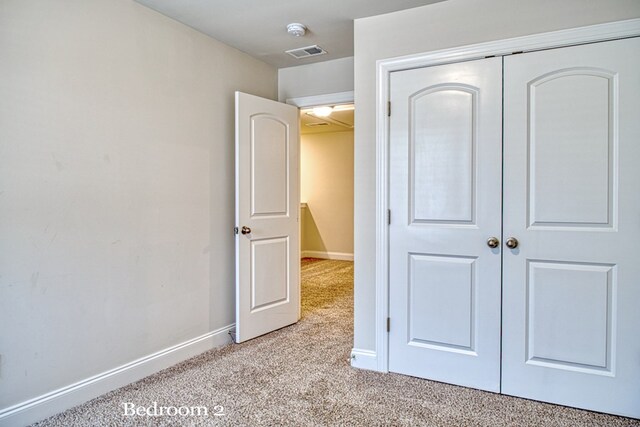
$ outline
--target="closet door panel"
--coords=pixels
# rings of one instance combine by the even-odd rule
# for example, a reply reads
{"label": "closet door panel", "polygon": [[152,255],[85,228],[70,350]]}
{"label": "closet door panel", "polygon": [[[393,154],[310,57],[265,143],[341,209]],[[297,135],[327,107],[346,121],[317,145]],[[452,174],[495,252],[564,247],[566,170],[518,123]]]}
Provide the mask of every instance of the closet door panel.
{"label": "closet door panel", "polygon": [[611,227],[613,183],[613,157],[615,146],[612,124],[617,114],[615,100],[611,95],[615,89],[616,78],[612,71],[590,67],[577,67],[549,73],[529,83],[529,147],[528,164],[529,172],[528,189],[529,226],[584,227]]}
{"label": "closet door panel", "polygon": [[519,244],[513,249],[503,248],[503,324],[502,393],[605,412],[640,417],[640,309],[640,263],[638,259],[640,236],[640,125],[640,40],[636,38],[508,56],[504,60],[504,238],[515,237]]}
{"label": "closet door panel", "polygon": [[392,221],[390,225],[390,306],[389,369],[394,372],[499,392],[500,375],[500,248],[492,249],[486,243],[489,237],[501,235],[501,58],[493,58],[392,73],[390,90],[392,107],[390,122],[390,205]]}

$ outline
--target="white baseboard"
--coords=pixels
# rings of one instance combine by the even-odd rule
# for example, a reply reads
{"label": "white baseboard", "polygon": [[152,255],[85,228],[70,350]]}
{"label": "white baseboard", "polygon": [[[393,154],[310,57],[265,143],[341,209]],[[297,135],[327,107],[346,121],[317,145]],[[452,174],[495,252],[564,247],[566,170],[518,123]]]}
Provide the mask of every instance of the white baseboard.
{"label": "white baseboard", "polygon": [[354,254],[352,253],[328,252],[324,251],[301,251],[301,258],[307,257],[324,259],[337,260],[354,261]]}
{"label": "white baseboard", "polygon": [[351,352],[351,366],[355,368],[362,369],[378,371],[376,352],[370,350],[358,349],[353,348]]}
{"label": "white baseboard", "polygon": [[231,342],[229,332],[236,326],[232,324],[133,361],[110,370],[59,389],[4,409],[0,409],[0,427],[11,427],[28,425],[83,403],[108,392],[131,383],[209,350]]}

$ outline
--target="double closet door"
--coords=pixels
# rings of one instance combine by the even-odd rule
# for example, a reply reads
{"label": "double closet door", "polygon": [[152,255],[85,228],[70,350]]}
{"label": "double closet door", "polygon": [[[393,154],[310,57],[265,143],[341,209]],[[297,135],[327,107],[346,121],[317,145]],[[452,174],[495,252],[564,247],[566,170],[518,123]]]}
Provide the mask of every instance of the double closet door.
{"label": "double closet door", "polygon": [[389,371],[517,396],[640,418],[640,39],[634,38],[436,66],[392,73],[390,83],[390,203],[393,220],[389,227],[390,314]]}

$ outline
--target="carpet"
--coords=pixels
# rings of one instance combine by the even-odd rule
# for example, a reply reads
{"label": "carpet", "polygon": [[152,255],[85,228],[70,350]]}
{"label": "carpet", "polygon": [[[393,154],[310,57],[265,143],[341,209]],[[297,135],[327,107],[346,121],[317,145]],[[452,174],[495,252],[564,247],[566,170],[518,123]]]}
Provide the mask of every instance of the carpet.
{"label": "carpet", "polygon": [[[640,421],[495,394],[396,374],[385,374],[351,368],[349,362],[350,351],[353,343],[353,262],[305,259],[302,263],[302,318],[299,323],[239,345],[232,344],[208,352],[38,423],[38,427],[81,426],[457,426],[640,426]],[[208,414],[183,411],[183,415],[143,416],[125,416],[123,405],[126,401],[144,409],[152,407],[180,408],[207,407]]]}

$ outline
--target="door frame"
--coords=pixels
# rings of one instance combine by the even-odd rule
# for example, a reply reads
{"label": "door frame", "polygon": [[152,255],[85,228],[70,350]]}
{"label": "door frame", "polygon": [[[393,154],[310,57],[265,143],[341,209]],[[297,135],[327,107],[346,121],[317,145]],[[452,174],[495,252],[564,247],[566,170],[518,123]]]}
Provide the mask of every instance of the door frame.
{"label": "door frame", "polygon": [[387,59],[378,60],[376,66],[376,177],[375,242],[375,266],[375,352],[358,350],[359,356],[366,356],[367,362],[351,363],[355,366],[388,373],[389,335],[387,331],[387,320],[389,316],[389,233],[388,225],[389,205],[389,151],[390,142],[388,108],[390,96],[390,73],[418,68],[481,59],[493,56],[504,56],[547,49],[640,36],[640,18],[593,25],[470,45]]}
{"label": "door frame", "polygon": [[340,92],[317,95],[291,98],[286,99],[286,104],[294,105],[299,108],[307,108],[330,104],[346,104],[354,102],[354,91],[347,91],[345,92]]}
{"label": "door frame", "polygon": [[[284,103],[298,107],[299,110],[302,109],[331,104],[342,104],[355,103],[354,91],[348,91],[344,92],[338,92],[302,97],[287,98]],[[301,180],[301,161],[300,157],[301,137],[301,129],[299,129],[298,148],[298,179]],[[301,315],[301,305],[302,299],[300,299],[300,303],[298,308],[299,318]],[[302,248],[300,244],[300,249],[298,255],[298,259],[300,259],[302,254]],[[300,293],[301,291],[302,281],[300,279],[299,283]],[[300,193],[301,187],[301,182],[299,182],[298,189]],[[298,215],[298,223],[301,224],[300,215]],[[301,237],[302,230],[300,230],[300,239]],[[300,194],[297,196],[300,200]]]}

